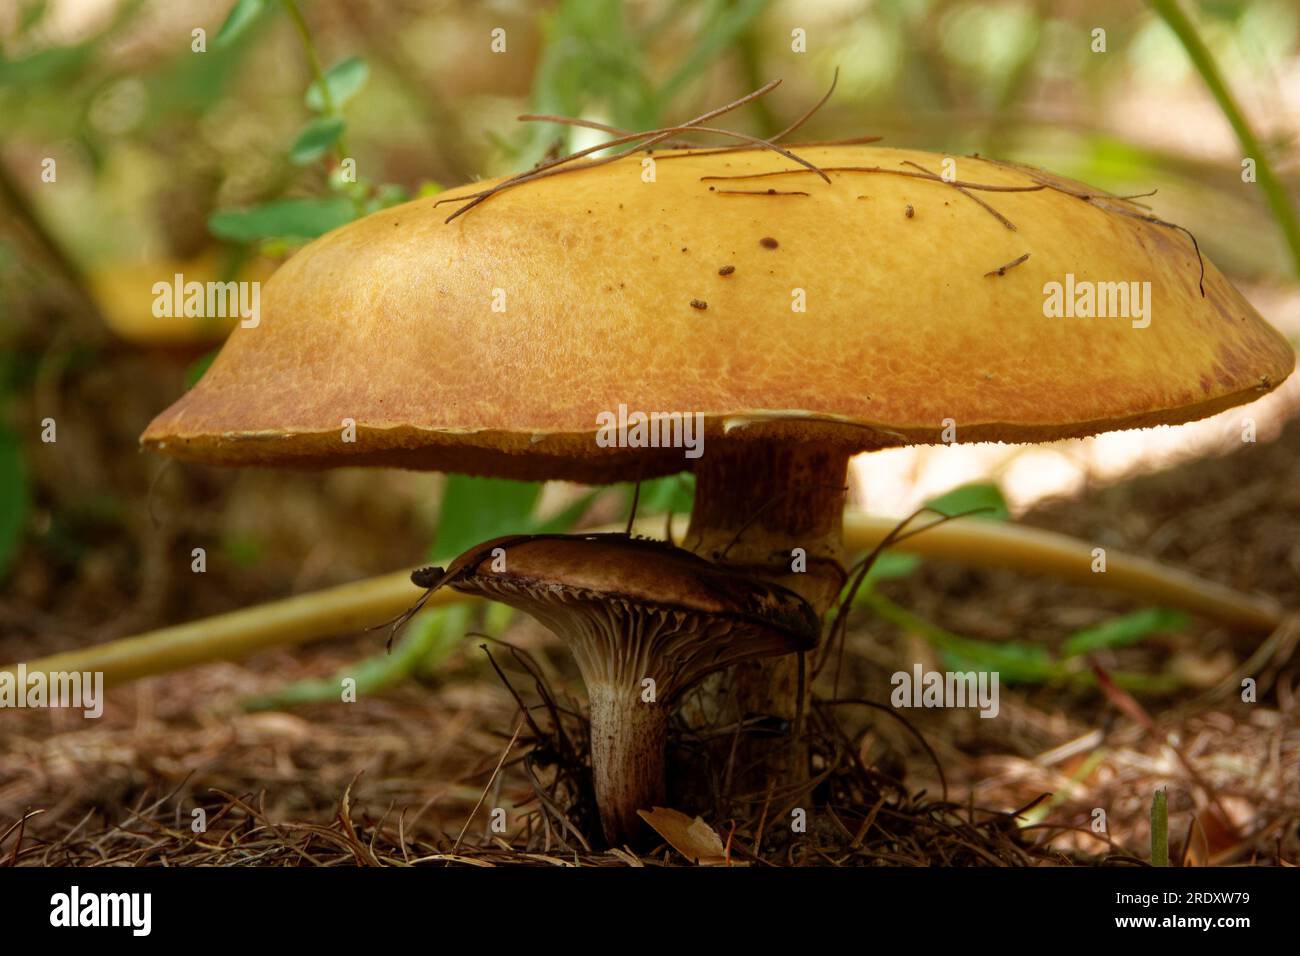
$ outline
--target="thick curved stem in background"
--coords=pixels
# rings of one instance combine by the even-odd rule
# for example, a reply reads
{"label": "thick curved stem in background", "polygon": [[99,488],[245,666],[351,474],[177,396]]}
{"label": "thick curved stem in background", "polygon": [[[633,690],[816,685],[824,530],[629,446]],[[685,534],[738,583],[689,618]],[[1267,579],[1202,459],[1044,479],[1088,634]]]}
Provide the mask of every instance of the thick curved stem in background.
{"label": "thick curved stem in background", "polygon": [[[95,671],[103,674],[105,687],[220,660],[238,660],[269,649],[299,644],[380,624],[409,608],[417,595],[408,569],[299,595],[27,662],[27,672]],[[1275,598],[1236,591],[1224,585],[1142,557],[1108,548],[1106,574],[1094,573],[1093,542],[1021,525],[959,520],[939,525],[900,543],[897,550],[926,557],[1041,576],[1050,575],[1079,586],[1106,589],[1141,601],[1185,609],[1243,634],[1268,635],[1284,624],[1285,612]],[[881,542],[898,524],[894,518],[851,513],[844,516],[845,545],[852,552],[868,551]],[[444,588],[427,601],[426,610],[477,599]],[[652,537],[663,532],[662,516],[637,522],[636,532]],[[684,533],[684,519],[673,522],[677,534]],[[0,667],[0,672],[15,673],[17,663]]]}
{"label": "thick curved stem in background", "polygon": [[588,685],[591,734],[591,756],[595,789],[604,835],[611,846],[644,845],[653,834],[636,812],[665,804],[665,746],[668,711],[658,703],[643,702],[639,688],[598,683]]}
{"label": "thick curved stem in background", "polygon": [[[697,464],[695,502],[684,546],[710,560],[744,568],[746,573],[783,585],[804,597],[822,619],[843,586],[842,516],[849,454],[833,445],[739,440],[715,443]],[[793,728],[800,695],[797,657],[790,656],[746,662],[707,678],[691,698],[684,714],[693,725],[731,726],[754,714],[777,717]],[[737,790],[762,790],[768,781],[796,781],[805,763],[788,737],[748,735],[741,738],[731,758]],[[793,570],[801,559],[804,571]]]}

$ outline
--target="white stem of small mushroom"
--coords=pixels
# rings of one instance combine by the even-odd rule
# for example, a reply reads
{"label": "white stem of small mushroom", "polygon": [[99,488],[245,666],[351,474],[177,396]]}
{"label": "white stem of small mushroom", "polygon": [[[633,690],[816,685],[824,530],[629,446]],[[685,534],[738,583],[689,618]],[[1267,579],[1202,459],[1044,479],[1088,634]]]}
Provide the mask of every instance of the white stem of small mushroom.
{"label": "white stem of small mushroom", "polygon": [[648,810],[665,802],[665,743],[668,712],[660,703],[643,701],[640,687],[600,682],[589,684],[592,767],[597,801],[604,835],[611,846],[641,843],[647,827],[637,814],[637,810]]}

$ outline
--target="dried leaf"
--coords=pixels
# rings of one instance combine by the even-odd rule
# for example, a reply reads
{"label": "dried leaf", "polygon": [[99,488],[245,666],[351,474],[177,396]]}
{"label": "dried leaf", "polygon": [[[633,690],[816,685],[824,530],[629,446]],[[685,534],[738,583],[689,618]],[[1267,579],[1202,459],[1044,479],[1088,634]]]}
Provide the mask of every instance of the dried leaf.
{"label": "dried leaf", "polygon": [[1202,867],[1211,865],[1210,852],[1205,828],[1201,824],[1198,814],[1193,814],[1184,843],[1182,866],[1187,867]]}
{"label": "dried leaf", "polygon": [[639,810],[638,814],[671,846],[690,861],[700,865],[738,865],[730,860],[725,846],[718,833],[700,817],[692,818],[681,812],[670,808],[655,807],[650,811]]}

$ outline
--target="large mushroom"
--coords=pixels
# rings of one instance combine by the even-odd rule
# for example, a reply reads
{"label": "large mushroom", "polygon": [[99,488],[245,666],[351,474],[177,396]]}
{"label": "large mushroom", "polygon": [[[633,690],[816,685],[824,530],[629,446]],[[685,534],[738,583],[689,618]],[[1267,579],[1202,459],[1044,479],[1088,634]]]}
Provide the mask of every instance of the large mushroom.
{"label": "large mushroom", "polygon": [[593,781],[604,834],[611,845],[637,841],[644,828],[636,813],[664,803],[666,788],[664,753],[668,715],[677,698],[705,675],[740,661],[809,651],[817,645],[819,619],[807,602],[790,590],[748,577],[664,543],[615,534],[576,536],[554,535],[504,537],[480,544],[455,560],[445,572],[435,567],[416,574],[417,582],[428,587],[445,586],[505,603],[538,619],[571,649],[584,681],[589,698]]}
{"label": "large mushroom", "polygon": [[[185,460],[232,465],[304,466],[374,465],[604,484],[694,470],[698,481],[686,548],[793,589],[822,616],[842,586],[841,519],[847,463],[853,453],[912,443],[1050,440],[1191,421],[1252,400],[1279,385],[1294,367],[1294,351],[1199,252],[1190,235],[1130,202],[1033,169],[985,160],[863,146],[810,146],[793,150],[830,180],[769,150],[656,151],[518,183],[478,183],[376,213],[318,239],[290,259],[264,287],[260,326],[235,330],[203,379],[147,427],[143,445]],[[741,663],[707,686],[715,714],[793,716],[799,687],[791,657]],[[655,447],[642,427],[601,442],[602,424],[624,412],[702,416],[703,448]],[[448,221],[465,201],[484,199]]]}

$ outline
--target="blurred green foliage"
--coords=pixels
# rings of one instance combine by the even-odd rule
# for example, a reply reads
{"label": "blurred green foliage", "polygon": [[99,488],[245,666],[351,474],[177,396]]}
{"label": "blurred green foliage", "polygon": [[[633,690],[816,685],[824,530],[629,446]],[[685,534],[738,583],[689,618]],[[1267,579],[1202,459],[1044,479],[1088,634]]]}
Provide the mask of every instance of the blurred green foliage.
{"label": "blurred green foliage", "polygon": [[1001,521],[1008,520],[1010,513],[1007,503],[999,487],[995,484],[980,482],[961,486],[945,494],[928,501],[926,507],[942,515],[950,517],[965,516],[975,519]]}
{"label": "blurred green foliage", "polygon": [[7,574],[18,553],[30,506],[30,490],[19,439],[6,427],[0,426],[0,580]]}
{"label": "blurred green foliage", "polygon": [[[852,594],[852,602],[906,632],[922,637],[942,653],[945,668],[956,671],[995,671],[1008,683],[1071,683],[1092,685],[1096,678],[1080,665],[1080,659],[1095,652],[1133,646],[1152,636],[1177,632],[1187,626],[1188,618],[1180,612],[1162,608],[1144,608],[1068,635],[1056,654],[1039,643],[1024,641],[984,641],[957,635],[905,609],[879,592],[878,584],[908,577],[922,565],[921,557],[887,549],[877,556],[858,590]],[[932,512],[962,520],[1009,521],[1009,508],[997,484],[971,482],[925,503]],[[1120,673],[1110,675],[1120,687],[1151,692],[1175,689],[1179,682],[1170,676]],[[927,517],[923,514],[909,529],[923,526]]]}
{"label": "blurred green foliage", "polygon": [[[350,220],[465,177],[525,168],[547,156],[601,141],[593,132],[555,123],[515,124],[519,111],[582,117],[629,130],[662,126],[729,100],[777,77],[786,81],[779,93],[727,118],[728,124],[762,134],[779,129],[824,91],[837,68],[841,77],[835,97],[803,132],[814,138],[879,132],[889,141],[959,153],[977,150],[1038,163],[1118,192],[1161,185],[1161,202],[1206,224],[1203,247],[1232,272],[1271,279],[1286,275],[1285,247],[1257,229],[1261,198],[1225,163],[1122,124],[1124,108],[1135,100],[1150,109],[1200,75],[1249,90],[1238,98],[1261,116],[1286,100],[1281,80],[1295,69],[1300,13],[1293,0],[1183,0],[1200,46],[1168,25],[1168,4],[1105,0],[1070,8],[1040,0],[868,0],[791,5],[762,0],[666,0],[638,5],[612,0],[560,0],[519,11],[472,5],[376,5],[287,0],[236,0],[217,23],[203,7],[125,0],[70,29],[44,0],[22,0],[0,39],[0,206],[27,196],[36,228],[82,269],[142,259],[183,258],[212,245],[277,256]],[[22,451],[34,441],[34,420],[19,420],[18,402],[42,361],[71,364],[72,351],[54,359],[19,341],[12,299],[34,281],[0,241],[0,575],[15,562],[33,499]],[[547,519],[537,517],[541,486],[451,477],[432,554],[442,560],[493,534],[570,527],[594,501],[594,492]],[[1110,648],[1175,625],[1154,610],[1072,638],[1072,647]],[[643,485],[638,508],[643,515],[690,510],[690,479],[668,478]],[[1006,518],[1005,503],[990,485],[960,490],[932,504],[950,514],[988,506],[991,519]],[[914,572],[917,558],[887,551],[871,570],[867,587]],[[51,153],[60,157],[60,189],[35,186],[29,172]],[[1295,155],[1286,130],[1272,130],[1256,144],[1261,157]],[[50,522],[71,552],[85,516],[67,513]],[[489,53],[489,30],[508,23],[510,55]],[[791,51],[796,27],[808,33],[807,54]],[[1106,29],[1107,52],[1091,52],[1091,33]],[[210,355],[189,367],[187,387],[206,371]],[[193,50],[192,29],[211,32],[205,51]],[[1242,121],[1218,96],[1239,136]],[[355,159],[357,176],[344,175],[342,160]],[[1048,665],[1025,658],[1022,673]],[[630,487],[611,491],[630,504]]]}

